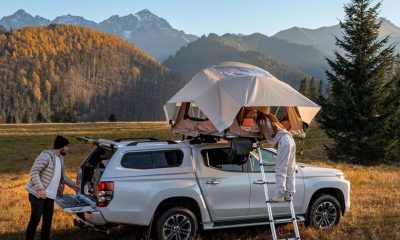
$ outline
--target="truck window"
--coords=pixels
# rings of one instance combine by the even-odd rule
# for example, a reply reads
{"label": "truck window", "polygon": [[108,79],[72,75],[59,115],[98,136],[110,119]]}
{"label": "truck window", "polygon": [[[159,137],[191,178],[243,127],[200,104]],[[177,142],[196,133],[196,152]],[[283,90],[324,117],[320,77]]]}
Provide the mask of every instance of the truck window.
{"label": "truck window", "polygon": [[[262,149],[262,153],[264,169],[265,172],[275,172],[276,154],[270,151]],[[253,151],[250,155],[250,160],[252,172],[259,172],[261,171],[260,168],[257,151]]]}
{"label": "truck window", "polygon": [[215,149],[206,149],[201,151],[202,156],[205,166],[214,168],[225,171],[242,172],[248,171],[247,170],[246,163],[241,163],[229,162],[228,159],[229,148],[217,148]]}
{"label": "truck window", "polygon": [[139,169],[151,169],[158,168],[177,167],[182,164],[183,156],[183,152],[179,150],[169,150],[165,151],[142,152],[128,153],[124,155],[121,161],[121,165],[126,168]]}

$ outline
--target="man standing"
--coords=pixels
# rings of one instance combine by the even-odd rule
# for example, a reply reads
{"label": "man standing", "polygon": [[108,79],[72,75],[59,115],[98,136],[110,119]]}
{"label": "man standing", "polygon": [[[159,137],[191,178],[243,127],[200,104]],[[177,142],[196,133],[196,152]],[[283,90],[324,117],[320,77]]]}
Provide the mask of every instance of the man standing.
{"label": "man standing", "polygon": [[34,239],[37,227],[42,216],[41,240],[46,240],[50,239],[50,234],[54,205],[54,199],[58,196],[62,196],[65,183],[76,191],[78,190],[77,185],[64,174],[64,157],[69,149],[68,145],[69,141],[60,135],[55,138],[53,150],[46,150],[40,153],[33,165],[30,172],[30,179],[26,189],[29,193],[29,199],[31,207],[31,213],[29,222],[26,233],[26,239]]}

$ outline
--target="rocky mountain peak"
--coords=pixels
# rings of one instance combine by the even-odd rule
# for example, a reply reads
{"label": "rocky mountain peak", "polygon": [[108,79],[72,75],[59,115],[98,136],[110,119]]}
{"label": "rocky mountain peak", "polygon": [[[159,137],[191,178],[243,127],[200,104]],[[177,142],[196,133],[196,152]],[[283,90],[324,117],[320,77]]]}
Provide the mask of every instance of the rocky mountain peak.
{"label": "rocky mountain peak", "polygon": [[133,16],[135,16],[138,20],[140,24],[141,25],[137,27],[144,27],[146,28],[151,26],[155,26],[161,28],[172,28],[170,24],[164,19],[159,17],[151,12],[147,9],[144,9],[134,14]]}
{"label": "rocky mountain peak", "polygon": [[23,27],[28,26],[41,26],[49,24],[49,20],[39,16],[34,17],[26,12],[25,10],[21,9],[9,16],[6,16],[0,19],[0,25],[3,25],[5,28],[10,29],[14,29]]}
{"label": "rocky mountain peak", "polygon": [[26,10],[20,9],[16,11],[13,15],[14,16],[25,16],[27,15],[32,16],[25,11]]}

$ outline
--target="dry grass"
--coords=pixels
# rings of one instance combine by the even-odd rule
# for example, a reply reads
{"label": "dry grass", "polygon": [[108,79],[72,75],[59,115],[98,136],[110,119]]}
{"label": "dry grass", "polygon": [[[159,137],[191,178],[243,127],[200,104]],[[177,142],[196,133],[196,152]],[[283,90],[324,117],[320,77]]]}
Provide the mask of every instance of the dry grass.
{"label": "dry grass", "polygon": [[[77,135],[89,135],[93,137],[111,138],[120,137],[149,137],[168,138],[172,136],[164,123],[85,123],[77,124],[4,125],[0,125],[0,180],[2,184],[2,189],[0,205],[0,239],[19,239],[23,238],[30,212],[28,199],[24,187],[28,178],[28,172],[36,155],[45,148],[50,148],[55,134],[61,133],[70,137]],[[322,144],[328,142],[326,136],[315,127],[306,141],[305,153],[301,161],[318,165],[342,169],[352,185],[352,202],[351,211],[344,216],[340,224],[331,230],[318,230],[306,228],[300,223],[300,232],[303,239],[400,239],[400,166],[391,166],[387,165],[368,167],[339,163],[334,163],[326,159]],[[73,216],[62,212],[57,206],[53,222],[52,239],[139,239],[140,231],[132,227],[118,227],[112,230],[109,236],[96,232],[76,229],[72,224]],[[197,239],[270,239],[269,226],[229,229],[202,232]],[[92,146],[79,143],[71,139],[71,152],[67,158],[66,168],[70,177],[75,177],[75,171],[78,165]],[[283,238],[291,230],[291,226],[287,225],[276,228]]]}

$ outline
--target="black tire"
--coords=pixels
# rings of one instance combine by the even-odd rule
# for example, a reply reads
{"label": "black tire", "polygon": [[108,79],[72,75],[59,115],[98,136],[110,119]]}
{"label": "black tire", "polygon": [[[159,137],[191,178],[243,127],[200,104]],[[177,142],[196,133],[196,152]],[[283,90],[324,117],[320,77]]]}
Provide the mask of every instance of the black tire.
{"label": "black tire", "polygon": [[334,196],[326,194],[321,194],[312,202],[310,204],[309,210],[307,216],[306,222],[305,222],[307,226],[311,226],[318,229],[329,229],[338,224],[340,220],[342,214],[342,210],[339,202]]}
{"label": "black tire", "polygon": [[193,239],[197,232],[198,228],[198,224],[197,219],[193,212],[186,208],[180,207],[174,207],[161,214],[156,223],[155,228],[157,239],[166,240],[166,239],[179,240]]}

